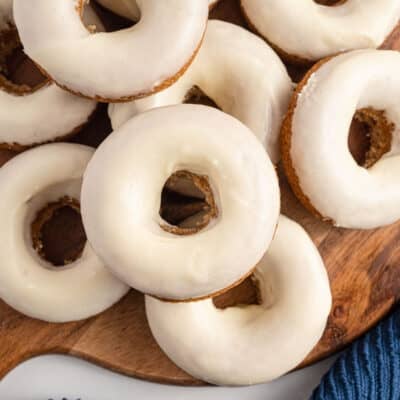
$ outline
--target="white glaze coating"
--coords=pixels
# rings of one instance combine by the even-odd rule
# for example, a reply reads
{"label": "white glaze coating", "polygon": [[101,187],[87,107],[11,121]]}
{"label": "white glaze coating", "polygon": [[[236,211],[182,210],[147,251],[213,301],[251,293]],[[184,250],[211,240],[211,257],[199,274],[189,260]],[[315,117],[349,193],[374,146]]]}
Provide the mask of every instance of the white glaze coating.
{"label": "white glaze coating", "polygon": [[232,307],[222,310],[215,307],[211,299],[197,302],[176,304],[168,303],[146,296],[146,313],[153,334],[159,345],[171,360],[194,377],[214,384],[225,385],[246,385],[260,383],[272,380],[286,373],[297,366],[307,355],[322,336],[331,307],[331,297],[328,278],[323,262],[314,244],[301,226],[281,215],[275,236],[270,247],[258,265],[254,275],[259,283],[262,305]]}
{"label": "white glaze coating", "polygon": [[[372,50],[360,50],[338,56],[321,66],[309,79],[298,98],[292,122],[292,141],[290,153],[293,165],[299,178],[300,187],[317,210],[325,217],[331,218],[339,226],[351,228],[369,229],[392,223],[400,218],[400,146],[400,108],[396,98],[400,90],[400,54],[394,51]],[[371,107],[378,110],[385,110],[389,120],[395,124],[391,151],[369,169],[358,166],[351,154],[348,145],[348,132],[356,109]]]}
{"label": "white glaze coating", "polygon": [[[275,170],[262,146],[245,126],[230,116],[213,108],[197,105],[178,105],[150,110],[133,118],[116,131],[100,146],[85,172],[82,193],[82,215],[88,239],[99,256],[121,279],[140,291],[163,298],[183,300],[207,296],[228,287],[250,272],[263,255],[272,239],[280,208],[279,188]],[[209,177],[219,212],[218,218],[212,221],[206,228],[194,235],[178,236],[163,230],[160,226],[164,222],[159,215],[162,188],[169,177],[178,170],[187,170]]]}
{"label": "white glaze coating", "polygon": [[[86,122],[95,109],[97,103],[85,99],[79,98],[59,88],[53,84],[49,83],[43,87],[29,94],[20,95],[0,89],[0,143],[17,144],[24,146],[28,146],[54,140],[69,134]],[[12,21],[12,1],[1,0],[0,5],[0,20]],[[87,8],[84,22],[94,24],[101,30],[103,26],[99,20],[94,14],[92,9]],[[0,21],[0,30],[2,25]]]}
{"label": "white glaze coating", "polygon": [[86,244],[82,257],[67,267],[56,269],[40,257],[33,248],[31,236],[31,224],[39,211],[51,202],[55,202],[65,196],[79,199],[83,172],[94,151],[90,147],[72,144],[59,143],[46,145],[30,150],[15,157],[0,169],[0,215],[2,228],[0,232],[0,253],[2,257],[0,272],[0,297],[15,309],[31,317],[53,322],[62,322],[83,319],[101,312],[116,302],[128,291],[128,287],[113,277],[94,253],[89,244]]}
{"label": "white glaze coating", "polygon": [[309,60],[315,60],[347,50],[379,47],[393,30],[399,21],[400,17],[400,0],[348,0],[344,3],[336,6],[326,6],[318,4],[313,0],[241,0],[242,6],[247,16],[260,34],[270,42],[289,54]]}
{"label": "white glaze coating", "polygon": [[115,32],[90,34],[83,24],[77,11],[79,0],[35,0],[35,7],[27,0],[14,0],[14,16],[26,53],[47,71],[57,83],[73,91],[89,97],[101,96],[103,99],[118,100],[124,97],[133,97],[146,94],[176,75],[190,60],[200,44],[206,25],[208,14],[208,4],[206,0],[136,0],[142,15],[140,22],[131,28]]}
{"label": "white glaze coating", "polygon": [[0,90],[0,143],[16,144],[27,146],[54,140],[72,133],[74,129],[86,123],[96,106],[95,102],[80,98],[64,91],[53,84],[49,84],[37,90],[31,94],[21,96],[13,94]]}
{"label": "white glaze coating", "polygon": [[181,103],[185,100],[188,91],[194,86],[201,88],[203,92],[215,101],[221,109],[240,120],[251,129],[266,148],[274,164],[279,161],[279,133],[283,117],[287,109],[293,87],[285,67],[282,62],[272,49],[259,38],[239,26],[216,20],[211,20],[208,24],[204,40],[198,55],[185,74],[171,87],[152,96],[129,103],[113,104],[109,105],[109,112],[114,130],[132,116],[151,108]]}
{"label": "white glaze coating", "polygon": [[[136,0],[97,0],[102,6],[123,17],[136,21],[140,19],[140,11],[136,3]],[[219,0],[208,0],[209,7],[213,7]]]}

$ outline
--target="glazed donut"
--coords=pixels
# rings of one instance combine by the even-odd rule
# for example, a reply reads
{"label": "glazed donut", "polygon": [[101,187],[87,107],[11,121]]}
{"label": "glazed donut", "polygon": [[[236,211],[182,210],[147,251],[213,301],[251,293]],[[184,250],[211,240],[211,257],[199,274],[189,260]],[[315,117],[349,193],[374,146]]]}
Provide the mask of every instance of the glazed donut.
{"label": "glazed donut", "polygon": [[295,62],[308,63],[343,51],[366,48],[378,48],[393,31],[399,23],[400,15],[400,2],[396,0],[344,0],[333,6],[322,5],[313,0],[273,0],[269,1],[259,0],[241,0],[242,9],[252,28],[274,46],[290,60]]}
{"label": "glazed donut", "polygon": [[[33,145],[60,139],[75,133],[80,127],[86,123],[96,107],[96,102],[78,98],[62,90],[48,80],[32,88],[25,85],[17,85],[8,80],[5,75],[0,75],[0,148],[11,148],[17,150]],[[17,32],[14,25],[12,13],[13,0],[0,0],[0,62],[10,53],[20,46]],[[89,21],[93,24],[93,16],[91,12]],[[99,19],[96,24],[100,24]],[[0,72],[4,69],[0,67]]]}
{"label": "glazed donut", "polygon": [[282,121],[288,106],[293,87],[285,67],[273,50],[260,39],[239,26],[216,20],[211,20],[208,24],[203,44],[196,59],[179,81],[169,88],[150,97],[129,103],[109,105],[109,112],[114,130],[132,116],[145,110],[156,107],[181,103],[185,101],[187,94],[193,87],[197,87],[210,97],[226,112],[239,119],[253,131],[266,148],[273,162],[279,162],[279,133]]}
{"label": "glazed donut", "polygon": [[140,22],[131,28],[110,33],[98,33],[92,34],[83,26],[80,15],[84,0],[36,0],[34,8],[31,2],[24,0],[14,0],[14,16],[26,53],[39,65],[62,87],[77,94],[102,101],[123,101],[145,96],[166,88],[177,80],[190,64],[200,45],[206,26],[208,15],[208,0],[136,0],[142,16]]}
{"label": "glazed donut", "polygon": [[[96,152],[85,173],[82,191],[82,217],[89,241],[97,253],[119,278],[140,291],[165,299],[177,301],[207,297],[238,283],[250,273],[267,249],[274,233],[280,209],[279,186],[274,168],[262,146],[245,126],[230,116],[218,110],[206,106],[185,104],[154,109],[137,115],[106,139]],[[164,184],[171,175],[182,169],[197,176],[199,180],[209,182],[208,201],[213,212],[211,221],[206,227],[189,235],[164,221],[159,215],[161,195]]]}
{"label": "glazed donut", "polygon": [[128,291],[128,287],[110,274],[87,243],[80,259],[64,267],[55,267],[43,258],[34,250],[31,235],[32,224],[41,210],[49,204],[56,202],[63,198],[79,199],[83,172],[94,151],[86,146],[71,144],[59,143],[45,145],[20,154],[5,164],[0,170],[0,212],[2,228],[0,232],[0,250],[2,257],[0,272],[0,297],[13,308],[31,317],[53,322],[64,322],[83,319],[101,312],[115,303]]}
{"label": "glazed donut", "polygon": [[[400,54],[394,51],[374,50],[358,50],[322,61],[312,69],[298,86],[282,130],[282,156],[287,175],[294,191],[303,204],[315,214],[332,221],[336,226],[360,229],[374,228],[392,223],[400,218],[400,178],[398,172],[400,168],[400,107],[395,99],[400,88]],[[348,138],[349,130],[354,114],[366,122],[371,121],[371,148],[367,154],[367,163],[364,167],[357,164],[348,147]]]}
{"label": "glazed donut", "polygon": [[[140,11],[136,2],[136,0],[98,0],[96,1],[104,7],[108,9],[116,14],[131,20],[136,21],[140,19]],[[208,0],[209,6],[210,8],[214,7],[219,0]]]}
{"label": "glazed donut", "polygon": [[146,295],[146,314],[152,332],[157,342],[170,359],[188,373],[197,378],[210,383],[221,385],[246,385],[260,383],[272,380],[295,368],[307,355],[317,343],[323,334],[331,306],[331,296],[328,278],[323,262],[314,244],[301,226],[281,215],[276,234],[269,249],[257,266],[254,276],[259,288],[260,305],[231,307],[223,310],[216,308],[211,299],[197,302],[176,304],[164,302]]}

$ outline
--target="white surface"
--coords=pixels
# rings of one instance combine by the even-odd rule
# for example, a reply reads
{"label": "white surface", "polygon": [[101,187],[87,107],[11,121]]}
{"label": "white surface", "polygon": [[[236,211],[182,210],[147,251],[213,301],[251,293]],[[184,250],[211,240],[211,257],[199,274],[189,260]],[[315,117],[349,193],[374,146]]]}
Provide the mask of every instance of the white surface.
{"label": "white surface", "polygon": [[319,382],[321,377],[333,362],[333,358],[327,360],[316,365],[289,375],[273,383],[243,388],[220,388],[214,387],[186,388],[149,383],[109,372],[103,369],[79,360],[63,356],[45,356],[33,359],[22,364],[14,370],[0,382],[0,400],[45,400],[49,399],[60,400],[64,397],[70,400],[130,400],[135,399],[158,400],[286,400],[304,400],[308,399],[313,389]]}

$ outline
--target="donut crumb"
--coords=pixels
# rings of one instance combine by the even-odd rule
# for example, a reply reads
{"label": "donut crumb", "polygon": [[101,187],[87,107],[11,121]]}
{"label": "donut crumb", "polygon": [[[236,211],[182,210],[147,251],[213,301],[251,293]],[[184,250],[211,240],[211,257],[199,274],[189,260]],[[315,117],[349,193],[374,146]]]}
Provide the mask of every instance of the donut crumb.
{"label": "donut crumb", "polygon": [[[218,217],[218,210],[210,184],[207,176],[195,174],[185,170],[181,170],[174,173],[167,181],[164,187],[161,197],[160,215],[167,224],[160,224],[161,228],[167,232],[177,235],[189,235],[197,233],[204,228],[214,219]],[[178,183],[183,181],[184,185]]]}
{"label": "donut crumb", "polygon": [[80,205],[78,201],[72,198],[66,196],[55,202],[47,204],[43,209],[39,211],[31,225],[31,235],[33,248],[41,258],[56,267],[66,266],[74,262],[81,257],[86,243],[86,237],[83,226],[80,213]]}

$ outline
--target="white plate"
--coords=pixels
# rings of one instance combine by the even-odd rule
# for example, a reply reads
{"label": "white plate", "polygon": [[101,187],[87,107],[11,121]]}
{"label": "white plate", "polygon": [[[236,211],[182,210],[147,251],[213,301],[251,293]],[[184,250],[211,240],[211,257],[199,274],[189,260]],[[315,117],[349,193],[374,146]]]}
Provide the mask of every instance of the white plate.
{"label": "white plate", "polygon": [[319,382],[321,377],[333,363],[334,357],[313,366],[286,376],[272,383],[243,388],[225,388],[211,387],[189,388],[155,384],[119,375],[77,359],[68,357],[51,355],[39,357],[23,363],[6,376],[0,383],[0,400],[61,400],[65,398],[69,400],[130,400],[134,399],[159,400],[261,400],[304,400],[308,399],[313,389]]}

